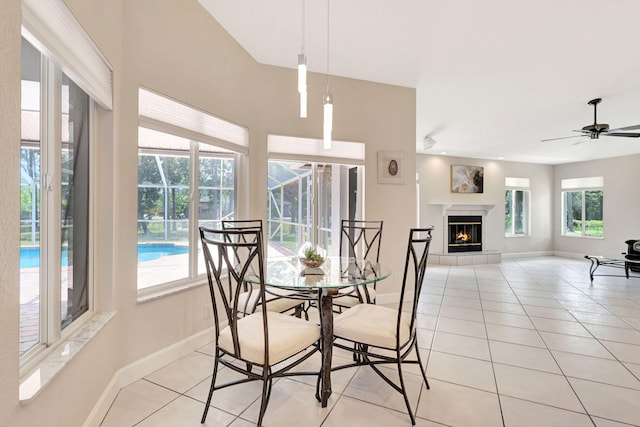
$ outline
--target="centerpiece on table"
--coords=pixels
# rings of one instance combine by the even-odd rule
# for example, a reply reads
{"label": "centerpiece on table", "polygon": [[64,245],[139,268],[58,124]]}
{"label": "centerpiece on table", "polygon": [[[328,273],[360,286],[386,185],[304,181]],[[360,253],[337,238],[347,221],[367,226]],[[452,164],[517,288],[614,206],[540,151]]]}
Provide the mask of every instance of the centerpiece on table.
{"label": "centerpiece on table", "polygon": [[305,266],[304,273],[305,275],[314,274],[325,274],[320,268],[325,261],[326,252],[321,248],[317,247],[313,247],[309,241],[302,245],[302,246],[298,252],[298,256],[301,264]]}

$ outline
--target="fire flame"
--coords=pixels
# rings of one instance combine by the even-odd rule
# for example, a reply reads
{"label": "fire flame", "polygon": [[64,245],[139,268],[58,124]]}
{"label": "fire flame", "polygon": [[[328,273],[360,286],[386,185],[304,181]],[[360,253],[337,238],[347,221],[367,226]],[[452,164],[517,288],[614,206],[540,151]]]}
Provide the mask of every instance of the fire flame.
{"label": "fire flame", "polygon": [[458,232],[456,235],[456,240],[466,241],[471,240],[471,235],[464,232]]}

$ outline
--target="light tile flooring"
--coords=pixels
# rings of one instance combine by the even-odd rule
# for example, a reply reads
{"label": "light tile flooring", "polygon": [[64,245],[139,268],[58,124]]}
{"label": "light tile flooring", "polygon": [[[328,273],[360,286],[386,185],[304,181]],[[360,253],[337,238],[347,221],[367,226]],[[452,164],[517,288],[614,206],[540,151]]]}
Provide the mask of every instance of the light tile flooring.
{"label": "light tile flooring", "polygon": [[[588,278],[588,261],[553,257],[504,260],[501,264],[474,266],[450,266],[430,265],[419,306],[419,344],[431,387],[428,391],[423,385],[416,366],[406,375],[411,403],[416,413],[418,426],[589,426],[604,427],[640,425],[640,278],[597,277],[592,285]],[[401,397],[366,367],[336,372],[332,378],[334,391],[327,408],[321,408],[314,398],[314,378],[280,379],[274,386],[264,422],[265,426],[409,426],[410,422]],[[210,380],[213,345],[209,344],[121,390],[101,426],[198,426]],[[206,426],[255,426],[261,389],[258,382],[221,390],[215,393]],[[221,370],[222,381],[233,374]],[[309,364],[318,364],[320,359],[310,359]]]}

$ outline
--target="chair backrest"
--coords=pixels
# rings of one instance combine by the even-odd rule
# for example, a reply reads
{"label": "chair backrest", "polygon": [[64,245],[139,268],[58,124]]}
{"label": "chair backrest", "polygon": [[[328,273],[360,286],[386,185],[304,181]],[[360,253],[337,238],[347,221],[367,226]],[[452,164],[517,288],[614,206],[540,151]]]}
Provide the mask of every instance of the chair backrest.
{"label": "chair backrest", "polygon": [[[410,229],[401,291],[398,315],[398,326],[399,328],[401,315],[405,315],[411,312],[410,327],[411,332],[415,330],[415,319],[422,286],[424,281],[430,244],[431,243],[433,227],[426,228],[414,228]],[[405,293],[413,292],[412,298],[405,302]],[[409,302],[412,307],[405,307]]]}
{"label": "chair backrest", "polygon": [[[221,220],[222,230],[258,230],[261,232],[260,236],[262,236],[263,229],[262,226],[262,220]],[[253,235],[244,235],[236,235],[236,237],[243,239],[249,238],[253,238]],[[263,256],[264,258],[264,251]]]}
{"label": "chair backrest", "polygon": [[340,256],[348,257],[375,262],[379,262],[379,257],[383,225],[383,221],[347,220],[341,220],[340,247]]}
{"label": "chair backrest", "polygon": [[[262,231],[255,227],[242,230],[237,229],[217,230],[199,227],[205,261],[213,309],[216,339],[218,339],[220,332],[220,326],[226,323],[229,327],[234,345],[234,357],[241,357],[241,350],[239,344],[237,322],[243,315],[247,314],[247,307],[240,307],[240,294],[246,291],[247,282],[243,279],[249,275],[254,279],[258,277],[259,286],[249,285],[250,292],[259,292],[259,305],[265,301],[264,274],[264,265],[262,245]],[[266,310],[263,306],[262,312],[265,335],[265,348],[268,348],[267,323]],[[245,302],[251,299],[245,298]]]}
{"label": "chair backrest", "polygon": [[259,219],[255,220],[222,220],[221,222],[223,230],[236,230],[257,229],[262,230],[262,220]]}

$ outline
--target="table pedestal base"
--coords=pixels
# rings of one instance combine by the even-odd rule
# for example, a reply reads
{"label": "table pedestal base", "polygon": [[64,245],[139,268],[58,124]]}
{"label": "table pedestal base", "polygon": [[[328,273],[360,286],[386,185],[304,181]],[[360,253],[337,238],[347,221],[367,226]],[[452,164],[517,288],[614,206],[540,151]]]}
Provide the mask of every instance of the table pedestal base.
{"label": "table pedestal base", "polygon": [[316,394],[316,398],[324,409],[327,405],[328,400],[332,393],[331,382],[331,371],[333,347],[333,295],[337,294],[337,289],[329,288],[324,288],[319,293],[319,308],[322,336],[322,359],[321,374],[318,392]]}

